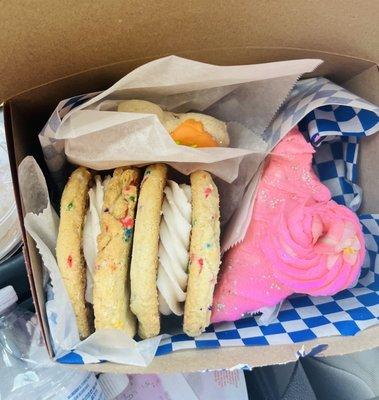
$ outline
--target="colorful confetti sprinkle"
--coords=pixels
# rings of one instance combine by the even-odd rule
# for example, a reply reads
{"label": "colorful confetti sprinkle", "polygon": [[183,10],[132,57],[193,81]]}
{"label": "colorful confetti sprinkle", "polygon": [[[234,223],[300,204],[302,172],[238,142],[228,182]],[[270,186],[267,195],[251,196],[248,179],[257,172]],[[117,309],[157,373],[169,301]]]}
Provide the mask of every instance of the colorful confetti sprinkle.
{"label": "colorful confetti sprinkle", "polygon": [[67,209],[69,211],[71,211],[74,207],[74,205],[72,201],[69,203],[68,202]]}
{"label": "colorful confetti sprinkle", "polygon": [[67,264],[69,268],[71,268],[73,264],[73,260],[71,255],[69,255],[67,259]]}
{"label": "colorful confetti sprinkle", "polygon": [[199,269],[201,273],[204,263],[204,262],[202,258],[199,258],[197,261],[199,265]]}
{"label": "colorful confetti sprinkle", "polygon": [[141,185],[146,181],[151,172],[151,171],[150,169],[146,169],[144,175],[143,179],[141,183]]}
{"label": "colorful confetti sprinkle", "polygon": [[210,243],[205,243],[204,246],[205,249],[210,249],[212,246],[212,244]]}
{"label": "colorful confetti sprinkle", "polygon": [[130,201],[134,202],[135,200],[135,196],[130,196],[129,199]]}
{"label": "colorful confetti sprinkle", "polygon": [[133,235],[133,228],[127,229],[129,228],[125,228],[124,231],[124,240],[125,242],[129,242],[131,239]]}
{"label": "colorful confetti sprinkle", "polygon": [[208,198],[211,193],[212,193],[213,189],[212,185],[209,185],[209,186],[205,188],[204,192],[205,196],[205,198]]}
{"label": "colorful confetti sprinkle", "polygon": [[123,217],[120,221],[124,229],[125,228],[129,229],[133,228],[134,224],[134,220],[129,216]]}

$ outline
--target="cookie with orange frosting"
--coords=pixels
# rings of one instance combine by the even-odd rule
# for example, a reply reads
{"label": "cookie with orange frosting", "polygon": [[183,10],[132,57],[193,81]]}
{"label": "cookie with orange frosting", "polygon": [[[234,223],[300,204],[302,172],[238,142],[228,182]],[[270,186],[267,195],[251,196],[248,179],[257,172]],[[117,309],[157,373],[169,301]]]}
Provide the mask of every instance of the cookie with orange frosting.
{"label": "cookie with orange frosting", "polygon": [[118,111],[136,113],[155,114],[177,144],[193,147],[227,147],[229,144],[229,138],[226,125],[225,123],[211,116],[199,113],[174,113],[162,110],[158,105],[144,100],[127,100],[120,103],[118,107]]}

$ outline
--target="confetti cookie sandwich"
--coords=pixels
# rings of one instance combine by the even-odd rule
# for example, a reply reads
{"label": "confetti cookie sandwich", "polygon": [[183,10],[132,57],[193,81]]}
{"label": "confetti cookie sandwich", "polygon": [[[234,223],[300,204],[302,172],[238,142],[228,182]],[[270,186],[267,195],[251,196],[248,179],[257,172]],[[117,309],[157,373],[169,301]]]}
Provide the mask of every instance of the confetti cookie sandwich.
{"label": "confetti cookie sandwich", "polygon": [[[112,177],[108,177],[103,180],[97,175],[93,180],[90,172],[85,167],[79,167],[71,175],[61,198],[61,210],[59,231],[56,250],[59,269],[74,310],[81,340],[93,332],[93,318],[92,309],[86,300],[90,299],[93,301],[96,329],[110,328],[121,329],[129,335],[134,336],[136,329],[135,319],[129,308],[129,278],[128,269],[131,249],[134,219],[139,181],[139,170],[132,168],[116,168]],[[94,282],[93,293],[88,291],[86,278],[87,268],[90,264],[94,269]]]}
{"label": "confetti cookie sandwich", "polygon": [[229,144],[229,138],[225,123],[211,116],[199,113],[174,113],[162,110],[158,105],[144,100],[127,100],[120,103],[117,111],[124,112],[150,114],[155,114],[177,144],[193,147],[227,147]]}
{"label": "confetti cookie sandwich", "polygon": [[175,182],[167,179],[167,169],[165,165],[157,164],[147,167],[141,186],[137,213],[131,265],[131,308],[138,319],[140,337],[146,338],[158,335],[160,330],[160,313],[167,315],[173,313],[177,315],[184,315],[184,330],[188,335],[195,336],[201,333],[210,323],[211,305],[220,262],[220,242],[219,199],[218,190],[209,173],[202,171],[193,172],[190,177],[191,185],[179,185]]}

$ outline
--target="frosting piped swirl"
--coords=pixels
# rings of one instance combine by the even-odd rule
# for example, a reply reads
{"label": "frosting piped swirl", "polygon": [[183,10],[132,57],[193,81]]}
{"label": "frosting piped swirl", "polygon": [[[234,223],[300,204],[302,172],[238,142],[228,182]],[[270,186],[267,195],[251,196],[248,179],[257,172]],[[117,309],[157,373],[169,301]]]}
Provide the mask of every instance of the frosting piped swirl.
{"label": "frosting piped swirl", "polygon": [[188,276],[187,271],[189,256],[189,247],[191,227],[191,189],[189,185],[178,185],[175,181],[168,180],[167,185],[164,191],[165,195],[162,206],[162,218],[160,226],[160,239],[158,257],[159,261],[158,270],[157,284],[159,296],[159,310],[162,314],[167,315],[173,313],[177,315],[183,315],[183,309],[182,303],[185,301]]}

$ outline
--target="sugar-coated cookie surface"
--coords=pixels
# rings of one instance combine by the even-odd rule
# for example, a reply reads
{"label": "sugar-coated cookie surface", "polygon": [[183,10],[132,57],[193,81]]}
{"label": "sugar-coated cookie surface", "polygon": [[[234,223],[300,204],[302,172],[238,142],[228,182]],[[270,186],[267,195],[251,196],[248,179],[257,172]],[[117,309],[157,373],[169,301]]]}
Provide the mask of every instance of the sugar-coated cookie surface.
{"label": "sugar-coated cookie surface", "polygon": [[210,322],[211,310],[214,289],[217,279],[220,263],[220,225],[219,196],[217,188],[209,173],[202,171],[196,171],[190,175],[191,182],[192,204],[192,228],[190,246],[189,276],[187,290],[187,294],[184,311],[184,332],[191,336],[196,336],[203,332]]}
{"label": "sugar-coated cookie surface", "polygon": [[167,167],[163,164],[155,164],[147,167],[141,184],[137,210],[131,265],[131,309],[138,319],[139,324],[138,333],[143,338],[148,338],[158,335],[160,330],[160,323],[157,284],[159,229],[161,216],[161,209],[163,197],[163,191],[166,183]]}
{"label": "sugar-coated cookie surface", "polygon": [[82,245],[82,241],[84,218],[88,205],[88,191],[91,179],[91,174],[85,167],[79,167],[71,175],[64,189],[63,194],[61,199],[59,231],[57,240],[56,253],[58,264],[63,281],[74,310],[77,322],[80,337],[83,339],[90,335],[93,329],[92,313],[85,301],[86,279],[86,266],[83,254]]}
{"label": "sugar-coated cookie surface", "polygon": [[109,182],[105,187],[104,198],[101,216],[101,231],[97,239],[98,252],[96,258],[93,294],[95,321],[96,330],[101,329],[119,329],[124,331],[132,338],[136,332],[136,323],[135,318],[131,311],[129,302],[130,292],[129,268],[133,234],[134,222],[138,187],[140,175],[139,170],[132,168],[117,168]]}

